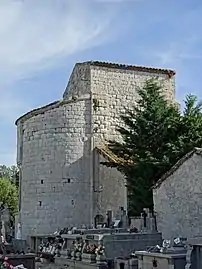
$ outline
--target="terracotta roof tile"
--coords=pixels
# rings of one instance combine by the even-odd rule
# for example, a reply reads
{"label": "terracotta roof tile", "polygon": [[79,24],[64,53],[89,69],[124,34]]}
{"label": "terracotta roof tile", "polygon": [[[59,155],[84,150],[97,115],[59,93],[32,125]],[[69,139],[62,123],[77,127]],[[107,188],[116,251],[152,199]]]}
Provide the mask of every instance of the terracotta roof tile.
{"label": "terracotta roof tile", "polygon": [[107,62],[93,61],[89,61],[84,63],[89,64],[93,66],[104,67],[108,68],[112,68],[126,70],[135,70],[143,72],[157,73],[157,74],[161,73],[162,74],[166,74],[170,77],[174,76],[177,73],[173,70],[160,68],[149,67],[134,65],[130,65],[114,63]]}
{"label": "terracotta roof tile", "polygon": [[119,158],[110,151],[107,146],[103,147],[95,147],[95,150],[107,160],[113,163],[117,163],[116,164],[124,162],[123,161],[123,160]]}
{"label": "terracotta roof tile", "polygon": [[134,163],[129,161],[128,161],[120,157],[118,157],[109,149],[107,145],[103,146],[105,147],[95,147],[95,150],[107,160],[115,164],[126,165],[126,164],[130,164],[130,165]]}

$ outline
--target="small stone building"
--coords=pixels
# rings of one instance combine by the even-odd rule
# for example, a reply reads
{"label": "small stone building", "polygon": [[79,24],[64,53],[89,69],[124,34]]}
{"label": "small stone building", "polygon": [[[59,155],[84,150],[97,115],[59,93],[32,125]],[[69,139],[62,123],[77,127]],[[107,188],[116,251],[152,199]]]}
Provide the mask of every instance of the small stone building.
{"label": "small stone building", "polygon": [[129,108],[133,106],[138,98],[137,88],[143,85],[148,78],[157,77],[163,86],[165,96],[169,101],[174,102],[175,94],[175,72],[171,70],[97,62],[85,62],[76,64],[71,75],[62,100],[44,106],[29,112],[21,117],[16,121],[17,129],[17,162],[20,172],[20,208],[19,217],[22,229],[22,235],[24,239],[28,235],[47,234],[59,228],[70,226],[93,225],[96,219],[100,220],[105,218],[107,210],[112,210],[115,215],[120,206],[127,209],[127,193],[123,176],[115,169],[105,167],[99,163],[108,158],[113,158],[108,152],[106,146],[106,140],[119,140],[120,136],[115,129],[120,122],[120,114],[124,112],[125,107]]}
{"label": "small stone building", "polygon": [[172,169],[165,174],[157,183],[153,190],[154,204],[154,209],[157,215],[157,226],[159,231],[162,232],[164,239],[171,239],[180,236],[190,238],[195,236],[202,235],[202,149],[197,148],[186,155],[172,167]]}

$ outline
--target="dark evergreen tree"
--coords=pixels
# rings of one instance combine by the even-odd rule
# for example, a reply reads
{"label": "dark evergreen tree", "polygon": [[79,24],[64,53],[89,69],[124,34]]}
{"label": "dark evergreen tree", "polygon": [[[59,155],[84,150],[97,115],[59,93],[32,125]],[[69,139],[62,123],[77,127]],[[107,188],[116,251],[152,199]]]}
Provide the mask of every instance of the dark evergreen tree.
{"label": "dark evergreen tree", "polygon": [[138,89],[139,99],[132,110],[126,110],[126,113],[120,117],[124,123],[124,127],[118,129],[124,142],[109,141],[109,149],[120,159],[125,161],[114,163],[105,163],[105,165],[115,167],[123,173],[127,179],[129,202],[129,211],[130,215],[139,215],[145,207],[153,209],[152,187],[164,173],[168,170],[185,154],[197,146],[201,146],[202,142],[202,124],[201,103],[196,104],[196,97],[191,95],[187,96],[185,103],[185,108],[182,115],[176,104],[172,104],[168,102],[163,94],[162,88],[159,82],[154,79],[146,80],[144,87]]}

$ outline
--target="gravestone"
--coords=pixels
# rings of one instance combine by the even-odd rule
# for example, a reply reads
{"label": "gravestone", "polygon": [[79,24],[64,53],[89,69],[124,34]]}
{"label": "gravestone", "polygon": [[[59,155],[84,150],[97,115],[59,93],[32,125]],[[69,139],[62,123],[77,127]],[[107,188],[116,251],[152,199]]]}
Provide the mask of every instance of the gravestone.
{"label": "gravestone", "polygon": [[189,243],[189,247],[187,251],[187,254],[186,259],[187,263],[185,269],[201,269],[202,267],[202,237],[195,237],[197,238],[190,239],[188,243]]}
{"label": "gravestone", "polygon": [[10,219],[10,214],[8,208],[4,206],[1,207],[0,216],[0,223],[1,233],[4,239],[6,240],[8,232],[9,228],[10,229],[9,225]]}
{"label": "gravestone", "polygon": [[4,221],[2,222],[6,223],[10,221],[10,215],[9,211],[7,207],[4,207],[1,211],[1,221]]}
{"label": "gravestone", "polygon": [[22,239],[21,234],[21,225],[22,224],[18,223],[17,228],[16,238],[17,240],[21,240]]}

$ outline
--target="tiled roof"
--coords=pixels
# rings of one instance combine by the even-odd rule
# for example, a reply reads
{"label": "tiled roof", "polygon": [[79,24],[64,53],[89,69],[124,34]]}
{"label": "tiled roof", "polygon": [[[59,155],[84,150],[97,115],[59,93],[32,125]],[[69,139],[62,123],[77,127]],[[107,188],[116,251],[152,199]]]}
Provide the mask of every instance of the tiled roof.
{"label": "tiled roof", "polygon": [[95,147],[95,150],[107,160],[115,164],[125,165],[128,164],[130,165],[134,163],[129,160],[128,161],[120,157],[119,157],[112,152],[108,147],[106,144],[104,147]]}
{"label": "tiled roof", "polygon": [[172,168],[161,177],[153,187],[153,189],[155,189],[159,188],[162,183],[178,169],[185,161],[189,159],[195,154],[201,155],[202,157],[202,148],[194,148],[194,150],[192,150],[192,151],[188,153],[177,162]]}
{"label": "tiled roof", "polygon": [[135,70],[143,72],[155,73],[159,74],[159,73],[163,74],[167,74],[170,77],[174,76],[177,73],[173,70],[160,68],[149,67],[134,65],[130,65],[114,63],[106,62],[93,61],[85,62],[85,63],[93,66],[104,67],[108,68],[112,68],[126,70]]}
{"label": "tiled roof", "polygon": [[103,147],[95,147],[95,150],[107,160],[111,162],[116,164],[121,163],[123,163],[123,160],[119,158],[115,155],[113,154],[111,150],[109,150],[107,146]]}

